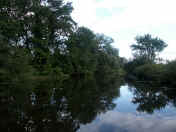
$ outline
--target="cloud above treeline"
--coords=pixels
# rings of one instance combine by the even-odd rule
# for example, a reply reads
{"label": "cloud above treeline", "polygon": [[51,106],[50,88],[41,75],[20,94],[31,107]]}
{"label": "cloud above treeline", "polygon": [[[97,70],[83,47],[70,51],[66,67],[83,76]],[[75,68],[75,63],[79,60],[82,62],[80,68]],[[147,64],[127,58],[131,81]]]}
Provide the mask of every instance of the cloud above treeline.
{"label": "cloud above treeline", "polygon": [[133,43],[136,35],[142,35],[147,33],[151,33],[152,35],[157,36],[164,40],[169,45],[167,49],[163,52],[162,57],[170,59],[176,58],[176,52],[174,51],[176,48],[175,44],[176,42],[175,36],[176,32],[175,24],[176,26],[176,19],[175,14],[176,10],[175,5],[176,5],[176,1],[172,0],[72,0],[74,8],[74,11],[72,15],[75,20],[77,21],[80,26],[85,26],[90,28],[94,31],[99,33],[103,33],[114,38],[115,41],[114,46],[120,49],[120,56],[131,57],[131,51],[128,46]]}

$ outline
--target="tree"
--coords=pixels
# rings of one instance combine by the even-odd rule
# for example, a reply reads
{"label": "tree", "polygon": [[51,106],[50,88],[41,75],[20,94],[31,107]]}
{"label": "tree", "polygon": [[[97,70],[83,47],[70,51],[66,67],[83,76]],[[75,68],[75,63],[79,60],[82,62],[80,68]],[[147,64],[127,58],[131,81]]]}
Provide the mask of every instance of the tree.
{"label": "tree", "polygon": [[22,132],[29,131],[34,132],[47,131],[67,131],[72,132],[77,130],[80,123],[83,124],[91,122],[99,113],[104,112],[114,107],[113,100],[119,93],[116,88],[119,88],[121,82],[118,82],[120,70],[118,50],[112,47],[111,44],[113,42],[111,38],[94,34],[91,30],[83,27],[77,28],[76,23],[72,20],[71,15],[72,8],[71,3],[67,3],[62,0],[0,0],[0,107],[0,128],[3,132],[16,130]]}
{"label": "tree", "polygon": [[147,60],[150,61],[154,62],[155,61],[157,56],[160,52],[164,50],[165,47],[167,47],[167,45],[164,41],[157,37],[153,38],[152,37],[150,34],[147,34],[143,36],[138,36],[135,38],[136,42],[136,43],[131,45],[132,51],[134,52],[134,56],[135,58],[142,57],[142,58]]}
{"label": "tree", "polygon": [[69,38],[67,43],[68,57],[70,59],[68,59],[71,63],[73,71],[73,72],[78,73],[85,73],[87,72],[92,73],[95,71],[96,67],[96,63],[98,46],[95,40],[96,35],[90,30],[87,28],[83,27],[79,27]]}
{"label": "tree", "polygon": [[114,48],[111,44],[113,43],[113,39],[109,37],[102,34],[97,34],[96,36],[96,40],[98,44],[97,64],[97,66],[96,75],[100,75],[101,77],[102,82],[107,82],[104,80],[108,80],[111,81],[124,75],[124,73],[122,69],[120,67],[121,64],[120,63],[119,53],[118,49]]}

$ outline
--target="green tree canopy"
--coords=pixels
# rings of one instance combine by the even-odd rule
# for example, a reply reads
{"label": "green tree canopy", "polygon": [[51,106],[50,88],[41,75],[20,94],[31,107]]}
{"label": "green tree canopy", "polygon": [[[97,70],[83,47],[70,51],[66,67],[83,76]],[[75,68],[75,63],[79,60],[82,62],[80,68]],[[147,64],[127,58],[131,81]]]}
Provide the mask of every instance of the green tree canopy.
{"label": "green tree canopy", "polygon": [[150,61],[154,62],[156,58],[157,54],[164,50],[165,47],[167,47],[167,45],[164,41],[157,37],[153,38],[150,34],[147,34],[143,36],[138,36],[135,38],[136,42],[136,43],[131,45],[132,50],[134,55],[134,57],[142,57],[147,60]]}
{"label": "green tree canopy", "polygon": [[77,130],[80,123],[85,124],[91,122],[99,113],[104,112],[114,107],[113,99],[119,95],[116,88],[119,88],[122,72],[120,65],[118,50],[111,46],[112,39],[103,35],[97,35],[89,29],[84,27],[78,27],[71,17],[72,8],[71,3],[64,2],[64,0],[0,0],[0,107],[0,127],[3,132],[11,132],[15,130],[21,132],[29,131],[31,132],[66,131],[73,132]]}

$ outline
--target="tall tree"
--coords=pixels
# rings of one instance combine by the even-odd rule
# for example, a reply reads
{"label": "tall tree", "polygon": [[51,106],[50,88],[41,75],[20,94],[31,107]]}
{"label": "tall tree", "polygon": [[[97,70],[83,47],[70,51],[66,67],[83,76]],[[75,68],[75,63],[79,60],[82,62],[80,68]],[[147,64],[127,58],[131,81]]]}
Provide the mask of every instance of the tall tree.
{"label": "tall tree", "polygon": [[165,47],[167,47],[167,45],[164,41],[157,37],[153,38],[150,34],[147,34],[143,36],[138,36],[135,38],[136,42],[136,43],[131,45],[132,50],[134,55],[134,57],[141,57],[149,61],[150,61],[154,62],[157,56],[160,52],[164,50]]}
{"label": "tall tree", "polygon": [[72,34],[67,43],[67,47],[69,60],[70,61],[75,73],[84,73],[91,72],[91,73],[95,71],[96,67],[97,51],[98,47],[96,42],[95,39],[96,36],[95,35],[92,31],[87,28],[83,27],[80,27],[76,32]]}

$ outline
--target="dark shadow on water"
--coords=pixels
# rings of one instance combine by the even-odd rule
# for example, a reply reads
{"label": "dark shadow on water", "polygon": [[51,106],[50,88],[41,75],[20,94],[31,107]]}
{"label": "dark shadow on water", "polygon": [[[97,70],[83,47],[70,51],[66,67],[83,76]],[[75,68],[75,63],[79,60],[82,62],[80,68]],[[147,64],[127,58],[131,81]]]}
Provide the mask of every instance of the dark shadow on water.
{"label": "dark shadow on water", "polygon": [[9,87],[2,85],[1,89],[6,89],[3,98],[1,95],[0,102],[0,130],[3,132],[58,132],[76,132],[79,128],[81,124],[85,124],[89,123],[95,119],[98,114],[103,113],[109,110],[111,110],[116,106],[112,101],[120,96],[119,87],[120,89],[121,82],[116,81],[112,82],[106,82],[93,78],[84,78],[76,77],[67,79],[61,83],[56,84],[55,82],[43,80],[37,80],[33,85],[33,91],[26,89],[25,93],[23,90],[24,87],[27,87],[26,84],[19,84],[9,85]]}
{"label": "dark shadow on water", "polygon": [[[118,104],[120,99],[120,95],[124,95],[120,91],[120,87],[122,86],[122,82],[120,81],[105,80],[100,77],[95,78],[91,77],[83,78],[85,77],[71,77],[67,79],[65,79],[62,83],[58,83],[51,80],[45,79],[40,79],[30,84],[23,83],[10,85],[1,85],[2,92],[0,93],[3,95],[0,99],[0,127],[2,132],[15,132],[13,131],[22,132],[61,132],[59,131],[68,132],[75,132],[79,130],[81,126],[85,126],[93,123],[94,122],[98,123],[99,121],[101,127],[96,128],[101,132],[106,132],[104,131],[114,132],[118,130],[124,132],[128,132],[124,125],[120,126],[117,124],[105,123],[107,119],[112,119],[117,122],[120,120],[122,121],[120,122],[132,120],[137,121],[136,116],[132,115],[125,114],[117,112],[113,112],[113,108],[120,108]],[[157,110],[163,109],[169,105],[175,108],[176,104],[176,89],[174,88],[163,87],[156,83],[146,82],[135,82],[131,83],[128,83],[128,88],[129,92],[133,95],[132,102],[129,102],[131,106],[136,105],[136,111],[141,112],[152,114]],[[97,119],[102,116],[102,114],[105,122],[100,122],[102,121]]]}

